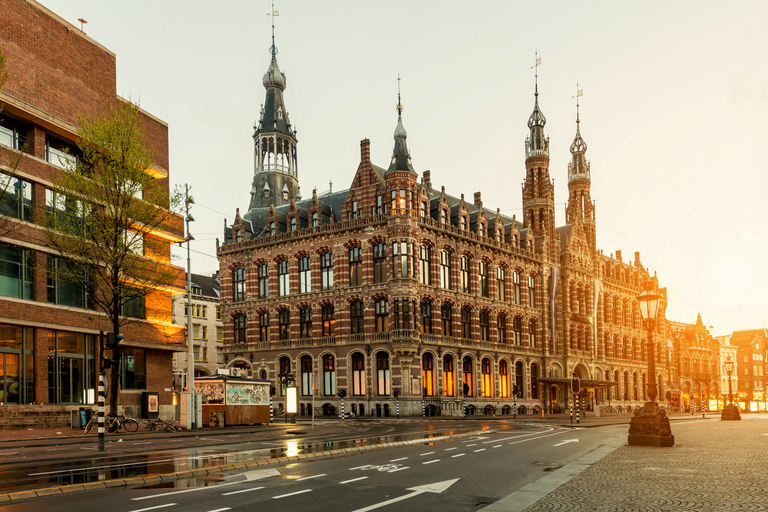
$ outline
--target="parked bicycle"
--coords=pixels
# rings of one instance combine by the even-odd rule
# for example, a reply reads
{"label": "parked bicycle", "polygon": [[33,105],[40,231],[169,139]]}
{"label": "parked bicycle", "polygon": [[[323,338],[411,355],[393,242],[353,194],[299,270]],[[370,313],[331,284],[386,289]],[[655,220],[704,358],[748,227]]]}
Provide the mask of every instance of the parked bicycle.
{"label": "parked bicycle", "polygon": [[179,429],[171,423],[163,421],[164,420],[157,418],[159,419],[149,419],[141,420],[147,430],[157,430],[161,428],[167,432],[175,432]]}
{"label": "parked bicycle", "polygon": [[[138,429],[138,423],[135,419],[126,417],[124,413],[124,406],[121,413],[113,416],[109,415],[105,415],[104,420],[105,431],[111,434],[116,433],[121,427],[130,432],[136,432]],[[87,423],[84,428],[84,434],[88,434],[94,426],[98,426],[98,413],[94,410],[91,415],[91,419]]]}

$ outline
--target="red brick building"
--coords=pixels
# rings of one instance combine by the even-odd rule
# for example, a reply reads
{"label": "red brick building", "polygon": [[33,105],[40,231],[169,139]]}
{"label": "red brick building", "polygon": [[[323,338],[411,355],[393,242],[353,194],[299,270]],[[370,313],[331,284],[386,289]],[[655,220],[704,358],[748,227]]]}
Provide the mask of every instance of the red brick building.
{"label": "red brick building", "polygon": [[[4,109],[0,115],[0,170],[6,190],[3,195],[0,240],[0,400],[4,405],[0,416],[3,428],[35,422],[39,425],[69,423],[68,409],[96,402],[98,362],[98,332],[112,330],[104,313],[88,308],[84,291],[57,281],[48,270],[62,263],[46,246],[40,216],[52,208],[59,208],[60,197],[52,187],[65,159],[76,158],[78,115],[98,114],[124,101],[116,93],[116,70],[115,55],[75,27],[33,0],[0,0],[0,46],[7,60],[9,80],[0,92]],[[178,337],[179,327],[171,324],[171,290],[157,290],[146,298],[146,303],[122,332],[125,336],[120,403],[138,406],[142,391],[157,391],[163,406],[171,407],[172,367],[172,346],[168,343]],[[168,127],[164,122],[142,111],[146,142],[154,152],[154,165],[148,170],[166,190],[169,182],[168,157]],[[161,254],[144,255],[155,259],[159,265],[170,265],[170,244],[185,237],[180,216],[171,231],[152,233],[154,237],[168,242]],[[183,270],[179,269],[179,283],[183,291]]]}
{"label": "red brick building", "polygon": [[[720,342],[710,334],[698,314],[696,324],[690,324],[671,321],[667,323],[667,342],[665,348],[667,371],[667,387],[670,392],[669,401],[672,406],[683,411],[691,411],[692,405],[694,411],[709,410],[717,410],[717,403],[722,391],[720,387]],[[667,399],[663,395],[659,399]]]}
{"label": "red brick building", "polygon": [[[279,383],[283,375],[291,375],[299,389],[300,414],[310,414],[312,401],[322,414],[338,413],[338,390],[346,390],[346,409],[361,415],[428,414],[510,414],[514,405],[525,409],[566,410],[570,397],[566,390],[572,374],[582,378],[582,406],[641,404],[646,398],[647,367],[645,339],[636,298],[648,278],[663,295],[662,323],[667,293],[640,263],[639,254],[625,262],[620,251],[608,256],[596,248],[596,214],[590,195],[591,173],[578,119],[567,172],[569,192],[565,226],[556,227],[554,186],[549,167],[549,141],[544,130],[546,122],[536,94],[519,175],[524,176],[522,218],[510,217],[484,205],[480,191],[469,201],[432,184],[437,174],[426,170],[419,176],[412,165],[399,101],[392,160],[385,168],[370,161],[370,141],[362,140],[360,162],[346,190],[300,198],[296,139],[284,102],[285,80],[274,54],[264,80],[266,99],[255,134],[255,170],[248,212],[237,215],[218,246],[227,363]],[[665,393],[663,350],[656,350],[660,397]]]}
{"label": "red brick building", "polygon": [[737,388],[733,390],[734,396],[734,401],[738,400],[737,404],[743,411],[767,411],[768,396],[765,389],[768,384],[765,362],[768,355],[768,329],[763,328],[750,330],[734,331],[730,339],[730,344],[737,347],[736,360],[738,367],[738,378],[733,380],[737,383]]}

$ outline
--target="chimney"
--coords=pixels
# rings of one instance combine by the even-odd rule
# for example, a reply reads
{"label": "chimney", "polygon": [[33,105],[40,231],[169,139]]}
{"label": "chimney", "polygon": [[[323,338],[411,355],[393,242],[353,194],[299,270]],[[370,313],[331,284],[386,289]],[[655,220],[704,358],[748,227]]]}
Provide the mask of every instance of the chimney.
{"label": "chimney", "polygon": [[481,205],[482,202],[481,197],[481,192],[475,192],[474,195],[474,204],[477,205]]}
{"label": "chimney", "polygon": [[622,262],[622,257],[621,250],[617,250],[616,253],[616,259],[620,262]]}
{"label": "chimney", "polygon": [[430,192],[430,195],[432,191],[431,180],[431,171],[426,169],[423,173],[422,180],[426,187],[429,194]]}
{"label": "chimney", "polygon": [[361,162],[370,162],[370,139],[363,139],[360,144],[361,144]]}

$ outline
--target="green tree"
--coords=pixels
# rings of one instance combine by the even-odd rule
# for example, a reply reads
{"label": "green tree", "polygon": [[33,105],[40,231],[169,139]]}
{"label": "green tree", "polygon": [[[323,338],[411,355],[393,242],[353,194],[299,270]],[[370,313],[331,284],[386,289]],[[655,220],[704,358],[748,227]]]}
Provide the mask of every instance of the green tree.
{"label": "green tree", "polygon": [[[105,312],[113,333],[119,334],[121,326],[132,320],[128,315],[144,308],[145,299],[156,290],[165,290],[183,280],[181,273],[169,264],[169,239],[157,235],[172,232],[180,227],[181,221],[176,212],[180,210],[182,196],[177,190],[170,194],[148,171],[152,165],[152,154],[144,142],[144,131],[138,107],[127,101],[100,115],[89,118],[80,116],[78,134],[79,157],[54,180],[55,194],[47,209],[45,231],[48,244],[60,257],[56,265],[49,265],[49,277],[78,291],[88,301],[81,305]],[[111,368],[108,401],[112,411],[116,411],[122,364],[113,364]],[[111,359],[121,361],[123,348],[119,346],[111,353]]]}

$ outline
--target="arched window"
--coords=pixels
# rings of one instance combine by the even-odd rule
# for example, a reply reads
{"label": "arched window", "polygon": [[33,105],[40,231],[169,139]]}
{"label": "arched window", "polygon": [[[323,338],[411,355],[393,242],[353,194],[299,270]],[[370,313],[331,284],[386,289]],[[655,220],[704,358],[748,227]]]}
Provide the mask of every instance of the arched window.
{"label": "arched window", "polygon": [[259,298],[265,298],[269,296],[268,264],[264,262],[258,266],[259,292]]}
{"label": "arched window", "polygon": [[452,306],[448,303],[443,303],[441,307],[442,336],[453,336],[452,325]]}
{"label": "arched window", "polygon": [[328,290],[332,288],[334,284],[333,257],[332,252],[324,252],[321,256],[321,290]]}
{"label": "arched window", "polygon": [[262,342],[269,342],[269,314],[266,310],[259,313],[259,331],[260,335],[259,340]]}
{"label": "arched window", "polygon": [[525,398],[524,385],[524,377],[525,379],[524,370],[524,366],[522,362],[518,361],[515,365],[515,390],[512,390],[517,392],[517,396],[521,398]]}
{"label": "arched window", "polygon": [[388,300],[385,298],[381,298],[375,301],[375,332],[389,332],[388,315]]}
{"label": "arched window", "polygon": [[480,338],[481,341],[489,341],[489,315],[487,311],[484,310],[479,313]]}
{"label": "arched window", "polygon": [[529,322],[529,346],[532,348],[536,348],[536,330],[537,326],[536,321],[535,319],[531,319]]}
{"label": "arched window", "polygon": [[513,274],[513,300],[514,304],[521,304],[521,289],[520,274],[517,270]]}
{"label": "arched window", "polygon": [[319,222],[319,217],[318,212],[313,212],[312,215],[312,227],[314,227],[318,226]]}
{"label": "arched window", "polygon": [[434,368],[434,359],[432,353],[427,352],[422,355],[422,379],[424,396],[435,397]]}
{"label": "arched window", "polygon": [[391,383],[390,366],[389,355],[383,351],[376,352],[377,383],[377,394],[380,396],[388,396],[391,392]]}
{"label": "arched window", "polygon": [[308,307],[304,307],[300,309],[300,338],[312,338],[312,309]]}
{"label": "arched window", "polygon": [[470,262],[469,257],[465,256],[460,256],[460,291],[464,293],[470,293]]}
{"label": "arched window", "polygon": [[246,343],[246,328],[247,324],[245,315],[239,315],[234,318],[234,333],[235,343]]}
{"label": "arched window", "polygon": [[274,222],[270,222],[270,235],[273,236],[276,234],[276,223]]}
{"label": "arched window", "polygon": [[522,346],[522,322],[520,317],[515,317],[513,321],[514,340],[514,344],[518,346]]}
{"label": "arched window", "polygon": [[493,398],[493,384],[492,377],[491,362],[489,358],[484,358],[481,363],[482,379],[482,398]]}
{"label": "arched window", "polygon": [[449,252],[446,250],[440,251],[440,287],[444,289],[450,289],[451,278],[450,277],[451,257]]}
{"label": "arched window", "polygon": [[445,209],[441,209],[440,212],[440,222],[442,225],[446,225],[447,223],[447,217],[448,219],[447,210]]}
{"label": "arched window", "polygon": [[509,398],[509,383],[508,368],[508,364],[506,360],[502,359],[499,363],[499,394],[500,398]]}
{"label": "arched window", "polygon": [[279,340],[286,340],[290,339],[290,309],[284,309],[279,312]]}
{"label": "arched window", "polygon": [[478,279],[479,289],[481,296],[485,297],[489,297],[488,269],[487,263],[482,260],[478,262]]}
{"label": "arched window", "polygon": [[279,368],[280,370],[278,376],[280,384],[280,392],[281,396],[285,396],[286,392],[286,385],[287,383],[286,378],[291,372],[291,362],[290,357],[284,356],[279,359]]}
{"label": "arched window", "polygon": [[312,358],[308,355],[302,356],[300,361],[301,375],[301,392],[302,396],[312,396],[312,378],[313,374],[312,363]]}
{"label": "arched window", "polygon": [[349,286],[358,286],[362,284],[362,252],[360,246],[350,248],[349,253],[349,265],[350,277]]}
{"label": "arched window", "polygon": [[383,242],[377,242],[373,248],[373,283],[379,283],[384,282],[386,274],[385,270],[386,254],[386,244]]}
{"label": "arched window", "polygon": [[427,203],[423,201],[421,203],[420,214],[421,218],[427,218],[428,216],[428,212]]}
{"label": "arched window", "polygon": [[538,379],[539,373],[539,368],[538,364],[534,363],[530,366],[531,390],[531,399],[539,399]]}
{"label": "arched window", "polygon": [[473,359],[469,356],[465,356],[463,360],[463,395],[466,397],[470,397],[474,396],[473,367]]}
{"label": "arched window", "polygon": [[497,299],[500,301],[506,301],[505,286],[505,269],[502,267],[497,267]]}
{"label": "arched window", "polygon": [[431,303],[426,300],[422,300],[420,304],[420,318],[419,331],[426,334],[432,333],[432,322]]}
{"label": "arched window", "polygon": [[365,360],[363,354],[359,352],[353,353],[351,358],[352,366],[352,396],[361,396],[365,394]]}
{"label": "arched window", "polygon": [[335,330],[334,305],[324,305],[322,309],[323,329],[322,336],[335,336]]}
{"label": "arched window", "polygon": [[425,245],[421,245],[419,248],[419,283],[430,285],[431,283],[431,250],[429,246]]}
{"label": "arched window", "polygon": [[503,314],[499,314],[497,318],[497,329],[498,343],[507,343],[507,317]]}
{"label": "arched window", "polygon": [[528,276],[528,307],[534,308],[536,303],[535,296],[535,280],[533,276]]}
{"label": "arched window", "polygon": [[362,301],[353,301],[350,305],[351,334],[360,334],[364,333],[364,307]]}
{"label": "arched window", "polygon": [[323,367],[323,394],[326,396],[336,396],[336,381],[335,362],[334,358],[331,354],[327,354],[322,357]]}
{"label": "arched window", "polygon": [[455,362],[452,355],[447,355],[444,357],[443,372],[443,389],[445,397],[455,397],[455,387],[456,383],[455,366]]}
{"label": "arched window", "polygon": [[310,256],[304,256],[299,259],[299,293],[311,293],[311,283],[310,260]]}
{"label": "arched window", "polygon": [[290,291],[289,267],[289,263],[287,259],[283,259],[278,262],[278,296],[285,296],[289,295]]}
{"label": "arched window", "polygon": [[468,307],[463,307],[461,311],[462,335],[463,339],[472,339],[471,320],[471,309]]}
{"label": "arched window", "polygon": [[244,301],[246,297],[246,275],[244,267],[237,267],[233,272],[233,301],[236,302]]}
{"label": "arched window", "polygon": [[290,222],[290,228],[291,232],[295,232],[297,228],[297,218],[295,217],[291,217]]}

